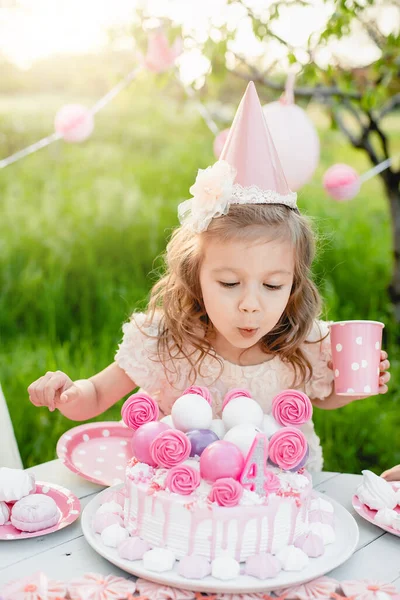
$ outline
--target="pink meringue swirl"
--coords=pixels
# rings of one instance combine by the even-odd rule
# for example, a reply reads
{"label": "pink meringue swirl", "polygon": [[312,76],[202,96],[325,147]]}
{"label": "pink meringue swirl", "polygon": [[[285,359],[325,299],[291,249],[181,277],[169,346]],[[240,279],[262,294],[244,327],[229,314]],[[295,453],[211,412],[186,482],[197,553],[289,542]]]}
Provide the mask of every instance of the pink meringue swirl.
{"label": "pink meringue swirl", "polygon": [[283,426],[297,426],[305,423],[311,419],[313,410],[311,401],[307,395],[303,392],[291,389],[288,389],[283,391],[273,398],[272,411],[273,416],[278,423]]}
{"label": "pink meringue swirl", "polygon": [[211,502],[217,502],[219,506],[230,507],[236,506],[239,502],[243,493],[243,487],[238,481],[229,477],[227,478],[221,478],[216,480],[213,484],[210,492],[208,498]]}
{"label": "pink meringue swirl", "polygon": [[264,488],[267,494],[272,493],[279,491],[280,487],[281,487],[279,478],[270,470],[269,469],[265,469],[264,474]]}
{"label": "pink meringue swirl", "polygon": [[188,465],[181,464],[169,470],[165,483],[167,488],[169,488],[171,492],[177,493],[183,495],[188,495],[194,492],[194,491],[200,484],[201,479],[199,471]]}
{"label": "pink meringue swirl", "polygon": [[272,435],[269,441],[269,459],[283,470],[289,470],[295,467],[303,460],[308,448],[307,441],[303,433],[298,429],[294,427],[286,427],[281,429]]}
{"label": "pink meringue swirl", "polygon": [[129,428],[135,431],[142,425],[153,421],[157,421],[159,414],[159,409],[155,400],[145,393],[139,392],[132,395],[124,402],[121,412],[121,415],[124,422]]}
{"label": "pink meringue swirl", "polygon": [[212,403],[212,399],[211,394],[208,388],[201,386],[192,385],[184,391],[182,395],[191,394],[196,394],[202,396],[210,405],[211,407]]}
{"label": "pink meringue swirl", "polygon": [[155,437],[150,446],[150,454],[152,459],[158,466],[170,469],[176,466],[188,458],[190,454],[191,446],[189,439],[184,433],[179,430],[168,429],[162,432]]}
{"label": "pink meringue swirl", "polygon": [[249,391],[245,389],[238,388],[234,388],[228,392],[225,396],[223,401],[222,408],[223,410],[229,401],[235,398],[244,396],[245,397],[251,398],[251,395]]}

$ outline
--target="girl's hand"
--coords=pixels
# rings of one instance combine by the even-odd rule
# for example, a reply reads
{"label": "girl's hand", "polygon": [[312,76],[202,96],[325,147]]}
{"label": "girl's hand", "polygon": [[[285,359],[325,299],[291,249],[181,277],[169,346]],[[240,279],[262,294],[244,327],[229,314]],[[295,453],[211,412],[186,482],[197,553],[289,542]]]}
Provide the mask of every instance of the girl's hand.
{"label": "girl's hand", "polygon": [[379,394],[385,394],[388,390],[388,386],[386,385],[389,381],[391,377],[390,373],[387,371],[390,367],[390,363],[388,359],[388,355],[386,351],[381,351],[380,373],[379,380]]}
{"label": "girl's hand", "polygon": [[400,465],[396,465],[390,469],[385,471],[381,474],[381,478],[382,477],[388,481],[400,481]]}
{"label": "girl's hand", "polygon": [[47,406],[50,411],[54,411],[57,404],[64,404],[73,399],[75,399],[75,395],[71,389],[69,393],[66,393],[68,389],[75,387],[73,381],[64,373],[60,371],[48,372],[30,385],[28,388],[29,398],[32,403],[36,406]]}

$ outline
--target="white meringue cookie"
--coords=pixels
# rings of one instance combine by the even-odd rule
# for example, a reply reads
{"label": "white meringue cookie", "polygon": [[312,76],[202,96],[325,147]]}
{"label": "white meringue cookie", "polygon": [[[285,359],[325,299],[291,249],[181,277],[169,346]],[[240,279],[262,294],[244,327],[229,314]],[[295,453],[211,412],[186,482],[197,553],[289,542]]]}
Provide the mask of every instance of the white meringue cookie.
{"label": "white meringue cookie", "polygon": [[218,579],[223,580],[228,580],[233,579],[238,577],[240,573],[240,564],[234,559],[228,556],[220,556],[212,561],[212,576]]}
{"label": "white meringue cookie", "polygon": [[164,548],[155,548],[144,553],[143,558],[143,564],[144,568],[152,571],[159,572],[163,572],[172,570],[176,559],[172,551]]}
{"label": "white meringue cookie", "polygon": [[385,507],[391,509],[395,508],[397,504],[397,497],[390,483],[381,477],[368,470],[362,471],[363,477],[363,481],[356,492],[359,499],[370,508],[378,510]]}
{"label": "white meringue cookie", "polygon": [[96,511],[96,515],[105,513],[110,512],[118,515],[121,516],[123,515],[123,509],[120,504],[114,501],[109,501],[111,502],[106,502],[101,505]]}
{"label": "white meringue cookie", "polygon": [[309,563],[309,559],[305,552],[299,548],[297,548],[293,545],[289,545],[279,551],[276,556],[281,563],[283,571],[299,571],[306,567]]}
{"label": "white meringue cookie", "polygon": [[129,537],[128,531],[123,527],[116,523],[107,527],[102,531],[101,536],[102,543],[106,546],[116,548],[120,542]]}
{"label": "white meringue cookie", "polygon": [[378,525],[391,526],[392,526],[393,520],[395,516],[396,518],[397,513],[393,510],[385,507],[386,508],[379,509],[375,515],[374,520]]}
{"label": "white meringue cookie", "polygon": [[10,510],[6,503],[4,502],[0,502],[0,525],[3,525],[9,521],[10,515]]}
{"label": "white meringue cookie", "polygon": [[310,511],[316,510],[331,513],[335,512],[334,511],[332,504],[328,501],[320,497],[316,498],[314,498],[311,502],[310,507]]}
{"label": "white meringue cookie", "polygon": [[332,526],[328,524],[324,524],[319,522],[314,522],[309,525],[309,530],[322,538],[324,545],[330,544],[335,542],[336,537],[335,532]]}
{"label": "white meringue cookie", "polygon": [[35,490],[35,476],[21,469],[13,469],[6,467],[0,467],[0,501],[11,502],[16,501],[28,495]]}
{"label": "white meringue cookie", "polygon": [[392,521],[392,525],[391,525],[395,530],[400,531],[400,513],[397,513],[395,510],[394,513],[395,511],[395,516],[394,516]]}

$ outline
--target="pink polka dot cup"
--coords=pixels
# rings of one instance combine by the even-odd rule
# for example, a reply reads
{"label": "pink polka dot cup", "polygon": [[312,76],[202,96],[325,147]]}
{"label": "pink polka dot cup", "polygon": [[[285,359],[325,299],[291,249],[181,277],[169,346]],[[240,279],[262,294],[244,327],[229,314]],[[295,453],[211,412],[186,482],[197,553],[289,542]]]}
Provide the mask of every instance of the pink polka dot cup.
{"label": "pink polka dot cup", "polygon": [[380,356],[381,354],[383,323],[375,321],[344,321],[331,324],[330,328],[335,391],[337,395],[358,396],[371,396],[379,393]]}

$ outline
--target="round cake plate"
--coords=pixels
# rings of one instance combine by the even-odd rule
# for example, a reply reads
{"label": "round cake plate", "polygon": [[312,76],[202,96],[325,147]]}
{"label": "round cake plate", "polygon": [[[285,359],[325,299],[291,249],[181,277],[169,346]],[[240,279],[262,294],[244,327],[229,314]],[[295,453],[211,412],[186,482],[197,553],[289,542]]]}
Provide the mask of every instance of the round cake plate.
{"label": "round cake plate", "polygon": [[224,581],[210,576],[203,579],[187,579],[179,575],[176,570],[177,562],[174,569],[170,571],[159,573],[145,569],[142,560],[130,561],[120,558],[116,549],[105,546],[101,540],[101,536],[93,532],[92,521],[95,513],[102,502],[102,496],[123,487],[119,485],[104,491],[96,496],[85,508],[82,515],[81,523],[84,536],[88,542],[96,552],[126,572],[156,583],[193,591],[216,593],[254,593],[280,589],[312,580],[327,573],[346,561],[355,551],[359,536],[358,527],[355,520],[345,508],[334,500],[322,494],[317,494],[333,504],[335,513],[334,525],[336,534],[336,542],[325,547],[325,552],[322,557],[311,559],[308,566],[301,571],[281,571],[276,578],[262,580],[246,575],[241,575],[236,579]]}
{"label": "round cake plate", "polygon": [[46,535],[59,530],[73,523],[78,517],[80,513],[80,500],[68,489],[55,484],[43,482],[36,482],[36,493],[45,494],[55,500],[60,514],[58,522],[54,525],[45,529],[33,532],[24,532],[18,530],[10,523],[0,526],[0,540],[9,540],[22,539]]}
{"label": "round cake plate", "polygon": [[57,455],[68,469],[87,480],[100,485],[111,486],[123,482],[125,469],[128,461],[131,457],[130,443],[133,431],[122,423],[116,422],[95,422],[81,425],[73,428],[64,433],[58,440],[56,449]]}
{"label": "round cake plate", "polygon": [[[352,505],[355,510],[360,516],[374,525],[396,536],[400,536],[400,530],[397,530],[390,526],[379,524],[375,522],[375,516],[378,510],[373,510],[369,508],[366,504],[362,503],[358,496],[354,495],[352,499]],[[393,489],[397,492],[400,488],[400,482],[394,482],[392,485]],[[394,510],[400,514],[400,503]]]}

